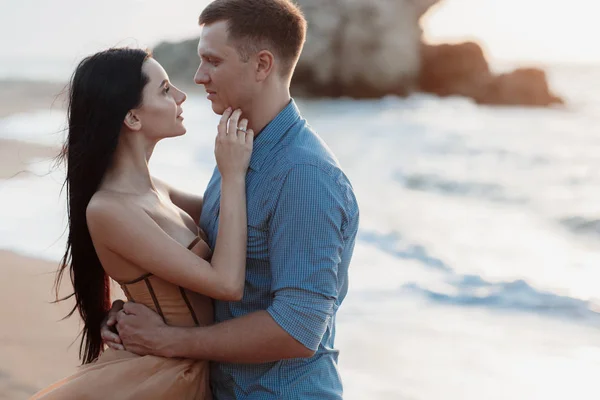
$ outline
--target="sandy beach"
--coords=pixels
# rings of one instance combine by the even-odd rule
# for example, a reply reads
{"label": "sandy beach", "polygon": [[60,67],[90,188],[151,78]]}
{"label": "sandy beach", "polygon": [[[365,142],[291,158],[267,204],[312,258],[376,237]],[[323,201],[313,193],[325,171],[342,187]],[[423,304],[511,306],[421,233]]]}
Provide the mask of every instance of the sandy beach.
{"label": "sandy beach", "polygon": [[[24,399],[43,387],[73,372],[78,364],[78,341],[75,340],[79,330],[79,320],[77,315],[62,321],[74,302],[68,300],[58,304],[50,304],[54,297],[52,288],[57,264],[30,258],[0,250],[0,263],[2,270],[2,277],[0,285],[0,317],[2,321],[2,328],[0,332],[0,352],[2,361],[0,365],[0,399]],[[69,294],[69,286],[64,284],[61,294]]]}
{"label": "sandy beach", "polygon": [[[51,262],[24,256],[3,249],[0,242],[0,305],[0,318],[2,322],[0,332],[0,400],[26,399],[38,390],[61,378],[73,373],[79,364],[78,358],[79,342],[79,315],[61,321],[75,304],[72,299],[56,304],[50,303],[55,299],[53,287],[58,262]],[[16,113],[32,111],[39,109],[63,107],[60,101],[55,101],[55,96],[63,85],[49,83],[27,82],[0,82],[0,118]],[[54,158],[60,150],[55,148],[11,140],[0,140],[0,186],[5,179],[32,175],[27,170],[33,163]],[[68,275],[61,289],[62,296],[71,293]]]}

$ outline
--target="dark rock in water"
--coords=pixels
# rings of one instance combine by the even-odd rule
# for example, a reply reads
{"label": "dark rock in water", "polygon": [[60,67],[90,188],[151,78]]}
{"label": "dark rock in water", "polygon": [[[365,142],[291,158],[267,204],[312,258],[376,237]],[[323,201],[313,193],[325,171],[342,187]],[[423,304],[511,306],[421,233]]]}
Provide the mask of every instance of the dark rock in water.
{"label": "dark rock in water", "polygon": [[195,38],[175,43],[163,42],[156,46],[152,51],[154,57],[165,69],[173,82],[180,85],[193,85],[195,74],[199,65],[199,58],[197,54],[198,38]]}
{"label": "dark rock in water", "polygon": [[301,66],[295,71],[290,90],[293,96],[312,97],[326,97],[330,98],[347,97],[360,99],[371,98],[380,98],[389,95],[406,96],[413,90],[409,90],[415,86],[404,82],[398,82],[386,88],[382,88],[372,85],[368,82],[357,79],[350,82],[345,82],[335,79],[326,83],[322,83],[315,79],[314,74],[310,69],[304,68]]}
{"label": "dark rock in water", "polygon": [[548,86],[545,72],[541,70],[533,68],[524,68],[515,70],[515,71],[497,76],[492,79],[481,94],[476,99],[479,103],[486,104],[529,105],[530,106],[548,106],[554,104],[563,104],[563,100],[557,96],[551,93]]}
{"label": "dark rock in water", "polygon": [[457,44],[423,45],[421,51],[422,58],[419,85],[421,90],[443,96],[459,95],[469,97],[481,104],[515,105],[534,106],[546,106],[563,103],[562,99],[551,93],[548,86],[545,72],[539,69],[529,68],[518,69],[510,73],[494,76],[491,72],[482,50],[478,44],[471,42]]}
{"label": "dark rock in water", "polygon": [[457,95],[469,97],[475,97],[489,81],[491,77],[489,67],[482,50],[477,44],[470,42],[454,45],[449,44],[433,45],[423,45],[421,51],[422,64],[419,79],[419,86],[421,90],[443,96]]}

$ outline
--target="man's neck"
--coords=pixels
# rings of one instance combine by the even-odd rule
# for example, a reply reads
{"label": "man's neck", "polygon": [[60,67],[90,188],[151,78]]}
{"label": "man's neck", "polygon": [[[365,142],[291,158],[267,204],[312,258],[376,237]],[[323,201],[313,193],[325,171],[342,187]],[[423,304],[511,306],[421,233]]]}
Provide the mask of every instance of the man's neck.
{"label": "man's neck", "polygon": [[254,131],[256,136],[289,104],[291,97],[288,89],[269,94],[262,94],[259,99],[252,104],[251,110],[246,117],[249,121],[249,127]]}

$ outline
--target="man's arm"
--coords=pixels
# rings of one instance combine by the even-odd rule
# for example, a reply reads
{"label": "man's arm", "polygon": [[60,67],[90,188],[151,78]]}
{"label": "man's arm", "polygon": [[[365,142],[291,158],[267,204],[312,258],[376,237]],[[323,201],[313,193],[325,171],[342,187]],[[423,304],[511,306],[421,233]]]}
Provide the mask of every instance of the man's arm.
{"label": "man's arm", "polygon": [[259,311],[232,320],[206,327],[183,328],[166,326],[156,313],[141,304],[127,303],[118,315],[118,330],[127,350],[142,355],[151,354],[166,357],[178,357],[240,363],[261,363],[290,358],[311,357],[314,353],[296,340],[280,327],[266,311]]}
{"label": "man's arm", "polygon": [[139,354],[151,354],[241,363],[261,363],[288,358],[309,357],[315,353],[325,332],[330,325],[338,293],[338,283],[337,274],[344,242],[342,231],[345,201],[336,182],[321,170],[311,166],[302,166],[289,173],[283,185],[269,230],[269,258],[273,277],[271,283],[273,303],[266,311],[259,311],[208,327],[192,328],[180,328],[168,327],[150,310],[137,304],[126,304],[124,313],[119,313],[118,329],[126,349]]}

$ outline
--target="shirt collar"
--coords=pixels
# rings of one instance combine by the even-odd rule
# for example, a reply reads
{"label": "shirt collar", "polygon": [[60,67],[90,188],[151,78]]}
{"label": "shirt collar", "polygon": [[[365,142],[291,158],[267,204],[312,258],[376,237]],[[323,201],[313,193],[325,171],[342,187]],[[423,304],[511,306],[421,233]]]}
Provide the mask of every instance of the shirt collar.
{"label": "shirt collar", "polygon": [[259,171],[264,163],[268,155],[273,148],[289,130],[300,117],[300,112],[292,98],[287,106],[270,122],[263,129],[255,139],[253,146],[253,150],[249,166],[249,168],[255,171]]}

